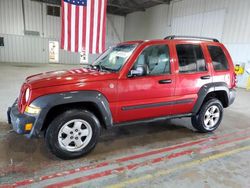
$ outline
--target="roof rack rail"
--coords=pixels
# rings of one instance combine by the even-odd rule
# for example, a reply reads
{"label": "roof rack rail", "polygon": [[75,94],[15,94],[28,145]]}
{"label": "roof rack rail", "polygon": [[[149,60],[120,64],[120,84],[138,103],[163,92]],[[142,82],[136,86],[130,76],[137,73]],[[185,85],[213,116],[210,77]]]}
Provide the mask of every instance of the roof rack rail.
{"label": "roof rack rail", "polygon": [[170,35],[172,36],[168,36],[163,39],[167,39],[169,40],[178,39],[190,39],[203,40],[217,42],[219,42],[219,40],[214,38],[203,37],[189,36],[182,36]]}

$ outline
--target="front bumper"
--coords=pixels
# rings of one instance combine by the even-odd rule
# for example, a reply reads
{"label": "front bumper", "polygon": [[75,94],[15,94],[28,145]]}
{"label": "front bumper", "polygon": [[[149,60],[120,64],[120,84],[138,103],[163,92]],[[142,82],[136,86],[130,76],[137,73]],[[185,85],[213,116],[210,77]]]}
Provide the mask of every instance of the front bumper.
{"label": "front bumper", "polygon": [[236,95],[236,90],[234,89],[230,89],[229,92],[229,105],[230,105],[235,101]]}
{"label": "front bumper", "polygon": [[9,107],[7,112],[8,122],[16,133],[20,134],[24,134],[27,135],[31,132],[25,130],[25,125],[30,123],[34,126],[35,121],[36,123],[36,118],[35,116],[31,116],[26,114],[22,114],[18,111],[17,102],[16,100],[15,103],[11,106],[13,107]]}

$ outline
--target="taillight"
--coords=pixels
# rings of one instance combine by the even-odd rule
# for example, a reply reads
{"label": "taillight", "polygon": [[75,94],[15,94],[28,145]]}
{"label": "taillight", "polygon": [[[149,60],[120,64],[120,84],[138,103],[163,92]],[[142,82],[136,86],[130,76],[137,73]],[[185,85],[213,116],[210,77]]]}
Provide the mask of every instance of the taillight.
{"label": "taillight", "polygon": [[237,76],[235,72],[233,73],[232,82],[232,88],[235,88],[237,83]]}

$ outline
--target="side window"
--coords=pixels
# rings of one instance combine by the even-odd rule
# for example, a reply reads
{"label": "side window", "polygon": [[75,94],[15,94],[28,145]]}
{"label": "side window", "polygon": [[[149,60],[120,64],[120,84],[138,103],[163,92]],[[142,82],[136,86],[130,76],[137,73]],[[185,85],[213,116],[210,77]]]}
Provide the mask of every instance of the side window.
{"label": "side window", "polygon": [[228,70],[228,62],[226,57],[222,49],[220,48],[222,47],[216,46],[208,46],[208,48],[212,61],[212,65],[213,63],[214,70]]}
{"label": "side window", "polygon": [[139,66],[142,66],[145,70],[145,74],[143,75],[155,75],[166,74],[170,73],[170,66],[169,49],[167,45],[154,45],[156,46],[151,46],[144,49],[137,59],[133,67],[133,71],[134,70]]}
{"label": "side window", "polygon": [[182,73],[199,72],[207,71],[206,64],[201,47],[200,45],[186,44],[177,44],[176,47],[179,63],[179,72]]}

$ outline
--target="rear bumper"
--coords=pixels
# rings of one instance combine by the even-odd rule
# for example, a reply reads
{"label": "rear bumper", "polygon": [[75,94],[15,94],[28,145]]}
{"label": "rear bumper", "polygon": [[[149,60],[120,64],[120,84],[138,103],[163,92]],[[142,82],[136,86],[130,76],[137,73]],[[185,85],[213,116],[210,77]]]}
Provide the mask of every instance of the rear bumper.
{"label": "rear bumper", "polygon": [[236,90],[234,89],[230,89],[229,92],[229,105],[230,105],[235,101],[236,95]]}
{"label": "rear bumper", "polygon": [[36,117],[27,115],[28,114],[21,114],[18,110],[17,103],[15,100],[15,103],[11,106],[13,107],[9,107],[7,113],[8,122],[16,133],[21,134],[27,135],[31,132],[25,130],[25,125],[31,123],[32,123],[33,127],[36,120]]}

